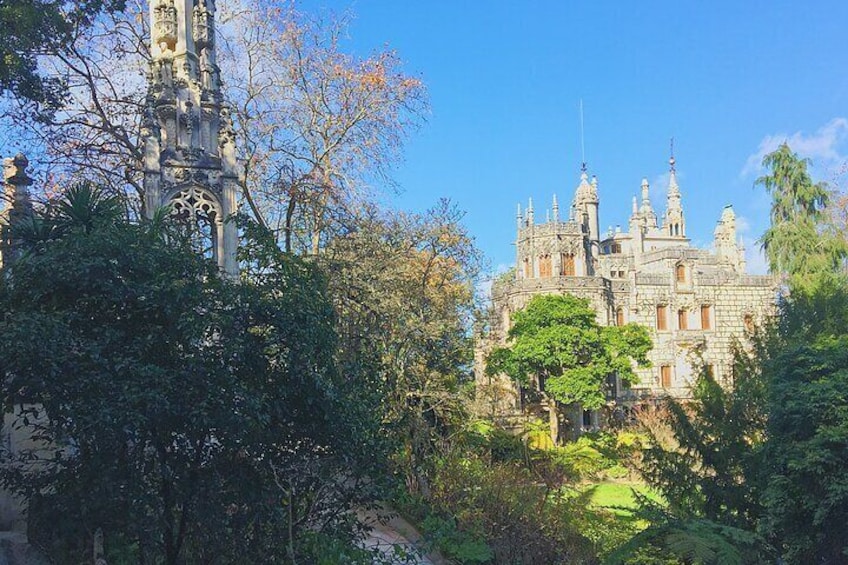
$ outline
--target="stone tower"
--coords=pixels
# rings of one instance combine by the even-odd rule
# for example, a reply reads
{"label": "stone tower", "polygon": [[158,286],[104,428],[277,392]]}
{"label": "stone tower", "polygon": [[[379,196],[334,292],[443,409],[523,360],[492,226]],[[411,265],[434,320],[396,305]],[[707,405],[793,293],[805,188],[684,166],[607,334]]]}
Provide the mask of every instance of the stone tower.
{"label": "stone tower", "polygon": [[235,151],[235,137],[228,108],[224,104],[215,49],[215,0],[150,0],[151,60],[147,105],[143,122],[145,213],[150,218],[161,206],[170,205],[172,214],[189,223],[201,250],[216,261],[226,274],[237,275],[236,251],[238,243],[237,226],[230,219],[237,211],[237,196],[239,181]]}

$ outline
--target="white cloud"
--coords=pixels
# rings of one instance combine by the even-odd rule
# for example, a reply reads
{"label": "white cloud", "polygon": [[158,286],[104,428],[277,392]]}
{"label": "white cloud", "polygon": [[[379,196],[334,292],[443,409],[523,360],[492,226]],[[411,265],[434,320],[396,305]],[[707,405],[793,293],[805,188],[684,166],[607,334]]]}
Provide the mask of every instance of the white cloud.
{"label": "white cloud", "polygon": [[818,129],[815,133],[809,134],[799,131],[791,134],[783,133],[767,135],[762,139],[756,152],[748,157],[740,174],[744,177],[761,174],[762,170],[762,161],[764,156],[778,148],[783,142],[787,142],[793,151],[802,157],[811,159],[816,169],[825,170],[838,168],[848,162],[848,119],[841,117],[837,117]]}

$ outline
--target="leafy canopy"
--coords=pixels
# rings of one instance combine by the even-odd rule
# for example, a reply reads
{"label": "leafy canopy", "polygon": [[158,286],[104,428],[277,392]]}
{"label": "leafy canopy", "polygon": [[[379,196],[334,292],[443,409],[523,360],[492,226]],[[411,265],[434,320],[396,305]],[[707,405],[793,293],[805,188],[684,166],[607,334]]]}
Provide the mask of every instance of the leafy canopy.
{"label": "leafy canopy", "polygon": [[37,57],[42,54],[59,51],[73,42],[74,37],[80,28],[88,26],[96,15],[102,11],[114,11],[123,9],[126,0],[79,0],[75,2],[65,2],[54,0],[3,0],[0,4],[0,94],[8,92],[19,98],[43,104],[49,109],[60,106],[64,98],[66,85],[59,77],[45,77],[39,74]]}
{"label": "leafy canopy", "polygon": [[835,233],[826,213],[830,198],[830,193],[825,182],[814,183],[807,169],[811,160],[801,158],[784,142],[778,149],[764,157],[763,165],[769,169],[768,173],[757,179],[756,184],[763,187],[772,198],[771,224],[760,240],[773,273],[788,275],[790,284],[796,290],[807,290],[821,277],[831,276],[836,272],[848,253],[844,238]]}
{"label": "leafy canopy", "polygon": [[599,409],[605,402],[604,384],[608,376],[616,374],[625,382],[632,383],[637,380],[633,365],[648,366],[647,354],[653,346],[646,328],[634,324],[618,327],[601,327],[596,320],[596,314],[587,300],[568,295],[542,295],[533,297],[524,309],[515,313],[508,336],[512,345],[493,349],[487,360],[486,372],[490,374],[503,373],[525,386],[538,381],[540,389],[559,402],[566,404],[577,403],[589,409]]}
{"label": "leafy canopy", "polygon": [[161,217],[143,225],[128,223],[114,200],[85,185],[35,215],[26,252],[0,276],[0,371],[4,404],[16,407],[11,425],[29,432],[36,442],[6,455],[0,484],[28,498],[31,538],[57,562],[78,563],[88,558],[93,533],[102,528],[109,563],[311,562],[302,553],[315,536],[344,538],[357,489],[382,458],[370,389],[352,365],[343,375],[338,369],[334,311],[326,296],[324,278],[315,267],[250,240],[243,250],[245,262],[263,266],[262,272],[239,281],[220,277],[217,266],[194,252],[187,234]]}

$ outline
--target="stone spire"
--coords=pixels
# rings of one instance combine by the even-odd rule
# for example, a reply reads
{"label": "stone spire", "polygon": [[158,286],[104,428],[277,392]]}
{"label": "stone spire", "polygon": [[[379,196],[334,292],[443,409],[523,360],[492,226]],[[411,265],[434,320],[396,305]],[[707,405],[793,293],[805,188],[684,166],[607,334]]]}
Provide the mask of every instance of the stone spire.
{"label": "stone spire", "polygon": [[0,265],[9,264],[16,259],[20,251],[17,243],[11,232],[17,224],[32,214],[32,206],[29,191],[32,180],[27,176],[28,159],[21,153],[12,158],[8,158],[3,161],[3,206],[0,212]]}
{"label": "stone spire", "polygon": [[642,201],[640,209],[640,214],[643,219],[645,227],[650,230],[657,228],[657,218],[650,201],[649,194],[649,184],[647,178],[643,178],[641,185],[641,193]]}
{"label": "stone spire", "polygon": [[667,236],[678,237],[685,237],[685,220],[681,200],[681,195],[676,176],[676,162],[672,151],[669,161],[670,168],[666,210],[663,230]]}
{"label": "stone spire", "polygon": [[528,226],[532,226],[535,224],[534,215],[534,211],[533,207],[532,198],[528,198],[528,205],[526,213]]}
{"label": "stone spire", "polygon": [[553,197],[552,207],[553,215],[553,219],[554,223],[559,222],[559,206],[556,194],[554,194]]}
{"label": "stone spire", "polygon": [[233,125],[221,91],[220,72],[216,59],[215,0],[150,0],[151,36],[151,62],[146,110],[143,119],[145,212],[150,218],[161,206],[170,205],[173,214],[192,225],[198,236],[199,249],[215,258],[224,271],[232,275],[237,274],[236,249],[238,244],[236,226],[227,220],[237,212],[238,174]]}

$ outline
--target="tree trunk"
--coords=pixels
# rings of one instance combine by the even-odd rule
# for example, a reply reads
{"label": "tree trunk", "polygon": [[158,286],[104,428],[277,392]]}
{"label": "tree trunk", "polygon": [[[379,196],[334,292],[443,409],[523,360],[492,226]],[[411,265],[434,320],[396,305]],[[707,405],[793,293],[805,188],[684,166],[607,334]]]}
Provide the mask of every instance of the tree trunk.
{"label": "tree trunk", "polygon": [[559,435],[560,435],[559,424],[559,413],[556,400],[549,397],[547,398],[548,404],[549,426],[551,439],[554,445],[558,445]]}

